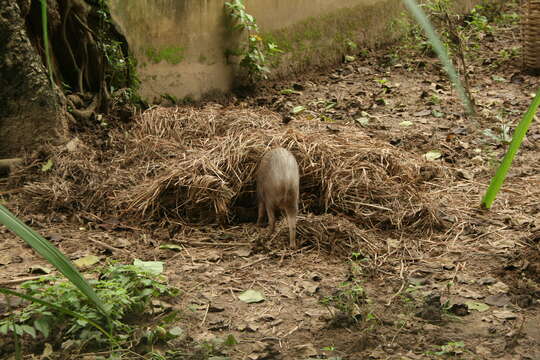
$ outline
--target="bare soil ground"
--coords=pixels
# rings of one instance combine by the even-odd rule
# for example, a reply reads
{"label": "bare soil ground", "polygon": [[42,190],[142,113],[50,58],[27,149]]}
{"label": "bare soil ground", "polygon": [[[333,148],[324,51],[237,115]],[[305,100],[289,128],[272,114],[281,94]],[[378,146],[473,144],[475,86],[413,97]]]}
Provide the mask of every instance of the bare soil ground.
{"label": "bare soil ground", "polygon": [[[382,226],[381,222],[367,226],[361,217],[371,218],[366,209],[359,215],[329,209],[325,216],[322,207],[310,206],[314,193],[302,192],[304,211],[299,219],[299,239],[304,245],[297,251],[288,250],[286,225],[282,220],[279,233],[270,239],[253,222],[256,211],[255,202],[242,204],[246,215],[236,208],[228,225],[188,226],[176,220],[171,212],[159,213],[164,217],[149,223],[127,214],[97,210],[95,198],[86,209],[50,201],[34,206],[27,201],[41,195],[36,184],[42,175],[37,171],[8,183],[0,194],[8,206],[73,259],[92,254],[128,262],[134,259],[165,261],[169,281],[184,291],[173,306],[185,313],[180,325],[190,336],[174,345],[181,348],[233,334],[239,343],[225,352],[233,359],[302,359],[313,358],[372,359],[423,359],[451,357],[461,359],[540,359],[540,145],[540,125],[534,122],[491,211],[479,210],[479,202],[507,146],[496,138],[503,123],[513,128],[527,108],[540,83],[539,78],[521,72],[519,57],[502,58],[502,53],[519,46],[517,26],[499,26],[493,34],[485,38],[470,65],[471,85],[479,116],[465,118],[462,107],[435,59],[388,56],[397,53],[392,49],[376,50],[342,66],[267,86],[254,95],[223,106],[210,105],[217,113],[250,110],[254,115],[271,113],[288,124],[271,123],[275,132],[286,133],[291,128],[300,133],[312,122],[333,139],[361,138],[383,144],[426,171],[434,170],[424,164],[433,163],[452,176],[424,175],[418,198],[403,196],[401,201],[424,201],[440,224],[427,226]],[[29,269],[45,262],[6,229],[0,228],[0,278],[5,285],[31,276]],[[116,166],[118,173],[141,170],[114,158],[122,149],[108,146],[111,135],[98,133],[78,135],[107,171]],[[335,301],[324,305],[323,300],[343,293],[342,283],[354,284],[358,299],[339,310]],[[341,239],[345,232],[361,245],[337,252],[329,238]],[[246,304],[237,295],[250,288],[261,292],[265,298],[261,303]],[[170,243],[183,245],[180,252],[158,248]],[[441,157],[428,162],[423,156],[436,149]],[[164,155],[174,157],[186,149],[179,147]],[[57,195],[64,196],[62,183],[58,182]],[[356,251],[364,261],[350,261]],[[191,111],[208,112],[208,105]],[[421,219],[430,218],[426,213],[418,214]],[[323,225],[315,232],[313,223]],[[153,180],[150,169],[145,176]],[[255,243],[263,238],[264,246]]]}

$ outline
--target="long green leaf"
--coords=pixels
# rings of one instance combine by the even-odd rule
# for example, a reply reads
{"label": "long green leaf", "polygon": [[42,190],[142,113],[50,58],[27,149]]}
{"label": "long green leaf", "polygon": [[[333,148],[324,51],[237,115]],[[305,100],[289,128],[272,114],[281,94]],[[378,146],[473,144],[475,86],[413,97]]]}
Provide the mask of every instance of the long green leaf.
{"label": "long green leaf", "polygon": [[516,128],[512,140],[506,153],[482,200],[481,205],[488,209],[491,207],[506,177],[515,155],[519,149],[528,129],[529,128],[540,105],[540,87],[528,110]]}
{"label": "long green leaf", "polygon": [[88,282],[82,276],[69,259],[65,256],[53,245],[20,220],[6,208],[0,204],[0,223],[4,224],[7,228],[19,236],[50,263],[54,266],[86,296],[97,308],[101,313],[108,317],[108,312],[101,301]]}
{"label": "long green leaf", "polygon": [[0,287],[0,293],[16,296],[21,298],[53,308],[63,313],[76,318],[83,320],[87,322],[101,332],[106,336],[114,343],[115,341],[114,337],[102,327],[98,324],[92,320],[88,318],[83,315],[52,303],[23,293],[18,292],[8,289]]}
{"label": "long green leaf", "polygon": [[467,95],[455,68],[445,48],[437,35],[435,30],[429,21],[425,13],[414,0],[403,0],[403,1],[408,9],[425,31],[432,46],[443,65],[444,69],[448,74],[450,79],[457,91],[468,113],[472,113],[473,111],[472,103]]}

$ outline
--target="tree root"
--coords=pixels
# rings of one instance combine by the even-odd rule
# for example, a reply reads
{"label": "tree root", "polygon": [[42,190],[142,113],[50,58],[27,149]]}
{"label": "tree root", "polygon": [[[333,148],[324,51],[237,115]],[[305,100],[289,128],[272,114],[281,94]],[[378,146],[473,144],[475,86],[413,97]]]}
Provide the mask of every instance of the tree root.
{"label": "tree root", "polygon": [[71,46],[68,40],[66,32],[67,24],[67,20],[71,12],[72,6],[72,2],[68,0],[66,3],[65,10],[63,15],[62,30],[62,37],[65,46],[69,54],[72,64],[75,69],[77,73],[78,83],[78,91],[82,92],[84,91],[82,83],[82,73],[80,68],[76,60]]}
{"label": "tree root", "polygon": [[[114,104],[109,90],[113,82],[117,80],[114,73],[110,75],[115,69],[108,67],[109,65],[102,41],[106,42],[121,36],[116,29],[108,27],[108,23],[103,21],[98,11],[102,10],[101,6],[87,0],[46,0],[57,9],[58,26],[50,37],[57,40],[52,42],[52,52],[53,60],[57,65],[54,69],[54,79],[66,85],[64,89],[69,89],[66,95],[67,102],[70,106],[68,120],[76,125],[80,122],[90,125],[95,124],[89,121],[96,112],[109,114]],[[125,68],[128,73],[125,77],[126,84],[113,83],[115,87],[130,86],[127,82],[130,82],[129,68]],[[127,44],[124,43],[121,51],[118,55],[127,60],[128,54]],[[22,2],[28,2],[31,0],[16,0]],[[91,100],[86,96],[92,94]],[[34,34],[37,38],[42,34]],[[122,73],[119,78],[124,78]],[[40,41],[36,41],[39,47]]]}
{"label": "tree root", "polygon": [[101,95],[97,94],[92,97],[92,101],[89,106],[84,109],[77,109],[72,101],[68,97],[68,103],[72,108],[70,112],[77,122],[86,123],[90,122],[92,115],[95,115],[96,109],[100,106],[101,102],[100,96]]}

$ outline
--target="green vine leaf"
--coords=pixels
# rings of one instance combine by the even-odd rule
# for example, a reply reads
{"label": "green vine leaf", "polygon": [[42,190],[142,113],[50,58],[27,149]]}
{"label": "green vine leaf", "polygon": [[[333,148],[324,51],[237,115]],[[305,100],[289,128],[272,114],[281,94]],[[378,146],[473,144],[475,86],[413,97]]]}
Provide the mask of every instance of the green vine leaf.
{"label": "green vine leaf", "polygon": [[229,50],[225,52],[229,55],[233,54],[241,57],[239,63],[240,67],[244,69],[247,80],[252,83],[260,79],[267,79],[267,74],[271,73],[268,66],[269,62],[269,56],[275,55],[283,52],[275,43],[267,41],[259,34],[259,29],[254,16],[246,12],[245,6],[242,0],[234,0],[224,4],[230,18],[234,20],[233,30],[241,32],[246,32],[246,39],[243,46],[237,51]]}

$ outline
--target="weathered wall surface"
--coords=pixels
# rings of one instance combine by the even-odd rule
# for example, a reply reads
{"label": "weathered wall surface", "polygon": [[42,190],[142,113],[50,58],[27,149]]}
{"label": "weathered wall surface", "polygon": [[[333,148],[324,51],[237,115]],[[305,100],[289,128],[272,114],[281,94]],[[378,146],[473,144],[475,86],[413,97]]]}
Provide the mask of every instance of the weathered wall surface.
{"label": "weathered wall surface", "polygon": [[[224,9],[225,0],[111,0],[111,14],[126,38],[138,62],[138,69],[141,82],[141,95],[151,102],[166,93],[179,99],[188,96],[196,98],[207,92],[229,90],[233,82],[233,69],[227,62],[224,51],[234,48],[237,36],[230,31]],[[389,24],[404,10],[399,0],[247,0],[246,4],[248,12],[254,15],[265,36],[275,41],[286,53],[273,63],[275,76],[301,70],[308,67],[330,63],[339,59],[345,49],[347,40],[351,40],[363,46],[372,46],[378,43],[391,41],[396,35]],[[470,7],[476,0],[461,0],[465,7]]]}

